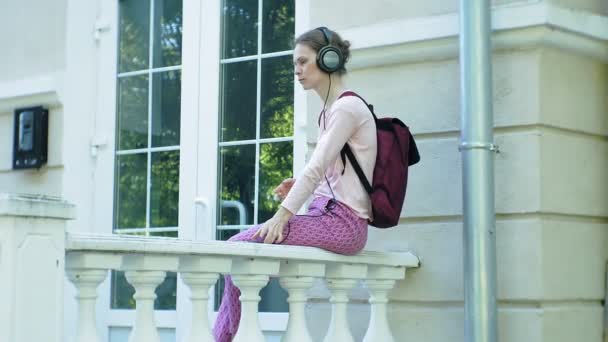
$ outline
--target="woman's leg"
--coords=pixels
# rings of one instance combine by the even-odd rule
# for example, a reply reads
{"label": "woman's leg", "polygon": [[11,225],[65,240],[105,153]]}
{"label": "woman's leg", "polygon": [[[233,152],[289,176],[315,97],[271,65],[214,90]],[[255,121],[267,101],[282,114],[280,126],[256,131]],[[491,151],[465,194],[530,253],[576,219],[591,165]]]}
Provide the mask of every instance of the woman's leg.
{"label": "woman's leg", "polygon": [[[317,198],[310,206],[307,215],[293,216],[285,230],[286,237],[281,244],[317,247],[339,254],[352,255],[362,250],[367,240],[367,221],[358,217],[348,208],[340,204],[335,204],[330,212],[323,211],[329,200],[325,198]],[[241,305],[239,299],[240,291],[233,283],[230,276],[226,275],[225,279],[224,292],[214,328],[214,334],[217,342],[230,342],[236,333],[239,325]],[[241,241],[260,242],[264,239],[251,239],[260,226],[255,226],[232,237],[228,241]]]}
{"label": "woman's leg", "polygon": [[[239,325],[241,311],[241,307],[239,298],[240,294],[240,290],[233,283],[230,275],[224,275],[224,290],[222,299],[215,325],[213,331],[216,341],[217,342],[230,342],[236,333]],[[250,241],[254,233],[258,230],[259,226],[255,226],[232,237],[227,241]]]}

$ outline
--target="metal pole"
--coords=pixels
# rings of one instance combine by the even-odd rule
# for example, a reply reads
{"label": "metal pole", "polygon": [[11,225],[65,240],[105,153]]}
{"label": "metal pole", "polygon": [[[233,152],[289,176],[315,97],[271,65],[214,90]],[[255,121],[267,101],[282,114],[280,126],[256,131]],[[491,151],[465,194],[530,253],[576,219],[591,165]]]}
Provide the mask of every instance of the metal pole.
{"label": "metal pole", "polygon": [[461,83],[461,144],[463,195],[463,241],[464,245],[465,337],[465,342],[495,342],[497,338],[496,272],[494,190],[494,153],[497,149],[493,142],[492,75],[491,62],[491,21],[489,0],[460,0],[460,49]]}

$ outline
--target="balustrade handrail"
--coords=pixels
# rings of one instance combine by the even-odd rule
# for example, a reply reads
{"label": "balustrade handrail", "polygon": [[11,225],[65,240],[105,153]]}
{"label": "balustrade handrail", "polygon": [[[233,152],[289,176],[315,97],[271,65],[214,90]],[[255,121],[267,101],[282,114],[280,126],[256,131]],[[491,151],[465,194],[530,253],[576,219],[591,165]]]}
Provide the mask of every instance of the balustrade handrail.
{"label": "balustrade handrail", "polygon": [[315,247],[276,245],[256,243],[219,241],[209,240],[190,240],[162,237],[141,237],[137,236],[89,234],[83,233],[66,233],[66,252],[93,252],[161,254],[182,255],[200,255],[258,257],[288,260],[299,260],[357,264],[392,266],[419,267],[420,263],[419,258],[410,252],[363,251],[355,255],[349,256],[341,255],[323,250]]}
{"label": "balustrade handrail", "polygon": [[410,252],[394,252],[364,251],[352,256],[340,255],[314,247],[278,245],[255,243],[205,240],[186,240],[178,238],[88,234],[67,232],[65,243],[67,276],[77,288],[79,304],[78,341],[100,341],[95,332],[95,310],[96,288],[106,278],[108,269],[125,271],[126,280],[135,288],[136,311],[137,321],[131,333],[129,342],[161,342],[155,326],[153,311],[154,290],[163,280],[167,271],[179,272],[181,278],[191,291],[191,314],[190,331],[185,341],[213,341],[207,315],[208,290],[217,280],[220,274],[229,274],[233,282],[240,290],[241,312],[239,329],[234,337],[235,342],[260,342],[265,341],[257,321],[259,292],[271,277],[278,277],[282,287],[289,293],[289,322],[282,342],[313,342],[306,327],[305,316],[306,290],[312,286],[315,278],[323,278],[331,294],[332,318],[324,341],[354,342],[346,320],[347,314],[348,292],[362,280],[370,295],[371,315],[364,342],[394,342],[387,319],[388,292],[392,289],[397,281],[403,279],[407,268],[420,267],[419,259]]}

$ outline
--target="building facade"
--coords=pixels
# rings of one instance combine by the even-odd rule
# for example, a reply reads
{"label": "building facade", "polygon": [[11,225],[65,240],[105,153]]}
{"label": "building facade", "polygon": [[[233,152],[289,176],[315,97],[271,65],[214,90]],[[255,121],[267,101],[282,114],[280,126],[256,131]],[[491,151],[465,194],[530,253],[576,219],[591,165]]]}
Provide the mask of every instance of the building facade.
{"label": "building facade", "polygon": [[[54,195],[76,205],[76,218],[68,222],[68,231],[224,240],[242,228],[266,220],[277,206],[269,192],[279,179],[299,174],[316,142],[319,100],[293,84],[291,42],[298,33],[324,24],[352,42],[353,56],[348,66],[347,86],[365,96],[378,113],[399,117],[412,128],[423,160],[411,169],[406,203],[399,227],[384,231],[371,228],[367,250],[413,251],[422,261],[390,294],[389,322],[397,341],[463,341],[462,194],[460,152],[460,83],[458,52],[458,3],[385,1],[260,0],[256,1],[132,0],[87,2],[26,0],[2,3],[1,13],[0,104],[0,192]],[[500,341],[601,341],[606,330],[604,313],[608,247],[608,4],[602,0],[501,0],[492,2],[494,137],[500,151],[495,157],[498,320]],[[49,109],[48,162],[39,169],[13,170],[15,109],[39,105]],[[107,341],[125,341],[134,319],[132,293],[121,272],[115,272],[99,288],[98,323]],[[163,340],[174,341],[184,287],[174,274],[169,274],[157,293],[157,318]],[[287,324],[285,295],[275,282],[264,290],[260,320],[269,340],[278,339]],[[310,291],[313,297],[307,308],[309,329],[315,339],[323,338],[331,317],[327,290],[320,283]],[[356,340],[362,338],[369,314],[365,291],[354,290],[350,295],[349,318]],[[65,281],[65,340],[73,339],[72,317],[77,316],[73,286]]]}

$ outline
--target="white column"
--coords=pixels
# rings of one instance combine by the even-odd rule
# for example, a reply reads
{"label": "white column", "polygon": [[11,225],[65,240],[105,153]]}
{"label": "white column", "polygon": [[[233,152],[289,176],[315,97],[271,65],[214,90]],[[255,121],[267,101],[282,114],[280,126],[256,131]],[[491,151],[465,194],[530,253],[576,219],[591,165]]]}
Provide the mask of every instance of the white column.
{"label": "white column", "polygon": [[368,272],[365,284],[370,293],[371,314],[369,326],[363,341],[367,342],[382,341],[391,342],[395,341],[389,327],[387,314],[388,294],[390,290],[394,287],[396,280],[405,279],[406,268],[402,266],[387,266],[377,265],[375,266],[370,266]]}
{"label": "white column", "polygon": [[[220,273],[229,273],[232,265],[232,258],[229,256],[222,257],[205,255],[201,256],[185,255],[179,256],[179,268],[180,276],[183,281],[190,289],[191,323],[187,324],[178,323],[178,330],[180,326],[185,330],[190,329],[182,334],[184,340],[190,342],[214,341],[210,330],[208,312],[208,293],[210,287],[217,281]],[[187,305],[184,305],[185,309],[181,310],[187,310]]]}
{"label": "white column", "polygon": [[260,299],[259,292],[268,282],[270,276],[264,275],[233,275],[232,280],[236,286],[240,289],[241,295],[239,298],[241,302],[241,312],[239,328],[234,338],[233,342],[264,342],[265,340],[259,326],[257,312]]}
{"label": "white column", "polygon": [[288,290],[289,296],[287,299],[289,306],[289,317],[287,330],[281,341],[284,342],[311,342],[313,341],[307,329],[305,315],[305,306],[307,299],[306,291],[312,286],[314,279],[313,277],[288,277],[284,278],[280,278],[280,283],[284,289]]}
{"label": "white column", "polygon": [[280,266],[279,279],[281,285],[289,294],[288,300],[289,306],[289,317],[287,330],[282,339],[282,342],[313,342],[306,325],[305,310],[305,306],[307,299],[306,291],[312,286],[315,277],[322,277],[325,272],[325,265],[317,262],[287,261],[283,261]]}
{"label": "white column", "polygon": [[[280,266],[280,260],[267,260],[251,258],[235,258],[232,265],[231,274],[233,283],[240,289],[241,293],[240,299],[241,303],[241,310],[240,325],[234,338],[233,342],[264,342],[265,340],[259,326],[257,310],[260,298],[259,293],[262,287],[268,283],[269,276],[278,274]],[[237,248],[238,244],[232,244]]]}
{"label": "white column", "polygon": [[184,272],[180,274],[183,281],[190,289],[191,293],[190,297],[192,308],[190,332],[185,341],[192,342],[213,342],[214,340],[210,329],[208,317],[208,312],[207,308],[209,295],[208,294],[209,288],[219,279],[219,273],[206,273]]}
{"label": "white column", "polygon": [[76,342],[101,342],[96,325],[96,320],[95,309],[97,297],[97,288],[107,276],[108,270],[92,269],[88,270],[82,269],[68,269],[67,274],[70,281],[75,285],[77,292],[76,299],[78,303],[78,321]]}
{"label": "white column", "polygon": [[134,287],[136,291],[133,297],[136,301],[136,321],[130,335],[129,342],[160,342],[160,338],[156,326],[154,315],[154,301],[156,297],[155,290],[158,285],[163,281],[166,275],[165,271],[128,271],[124,273],[129,283]]}
{"label": "white column", "polygon": [[353,279],[327,279],[327,285],[332,294],[330,301],[332,304],[332,316],[328,332],[324,340],[326,342],[332,342],[336,341],[345,342],[354,342],[354,339],[350,331],[347,320],[347,315],[348,291],[356,285],[357,281]]}
{"label": "white column", "polygon": [[370,292],[371,315],[368,329],[364,338],[363,342],[373,342],[378,341],[389,342],[393,342],[394,340],[388,324],[387,315],[388,292],[394,287],[395,280],[366,280],[366,286]]}
{"label": "white column", "polygon": [[0,193],[0,340],[14,342],[31,341],[64,342],[63,327],[65,272],[65,221],[74,217],[74,206],[63,201],[38,195],[16,195]]}
{"label": "white column", "polygon": [[348,300],[348,291],[356,285],[358,279],[362,279],[366,277],[367,273],[367,265],[363,264],[331,264],[327,266],[326,277],[327,285],[333,294],[330,300],[332,304],[332,316],[328,332],[324,340],[326,342],[332,342],[336,341],[345,342],[355,342],[349,328],[347,320],[346,307]]}

